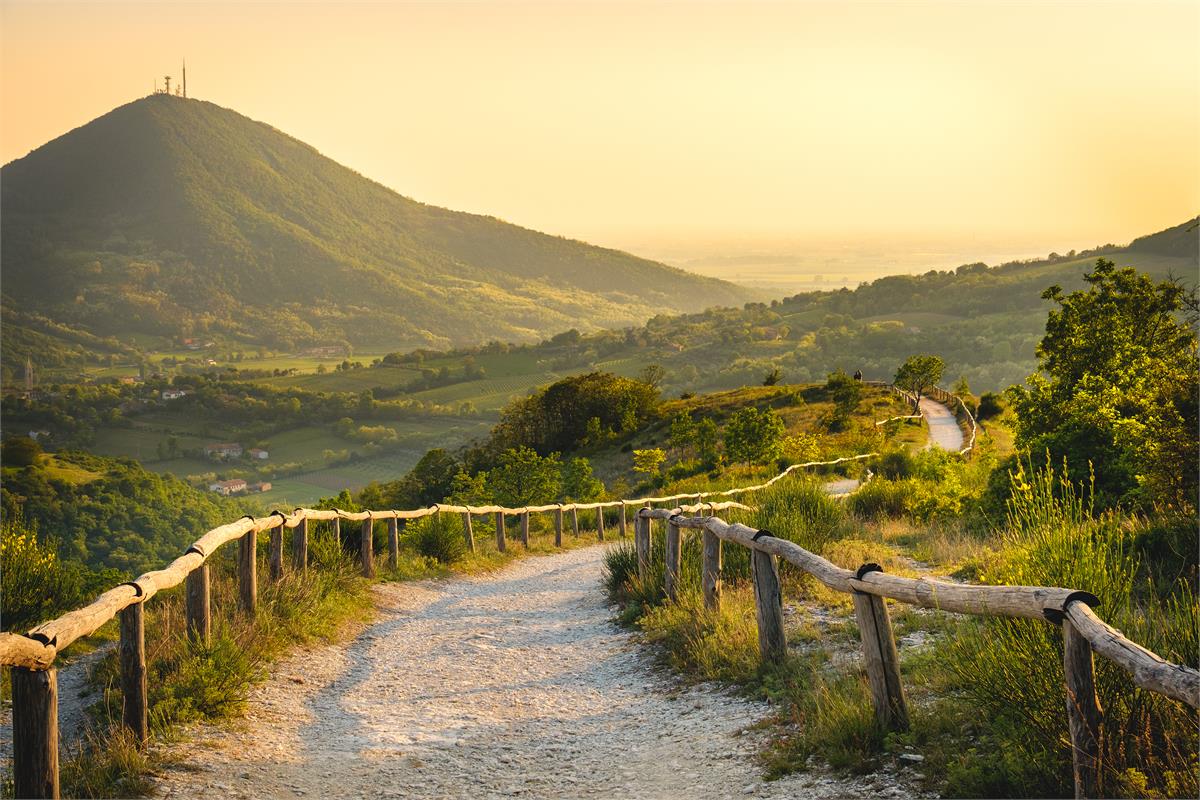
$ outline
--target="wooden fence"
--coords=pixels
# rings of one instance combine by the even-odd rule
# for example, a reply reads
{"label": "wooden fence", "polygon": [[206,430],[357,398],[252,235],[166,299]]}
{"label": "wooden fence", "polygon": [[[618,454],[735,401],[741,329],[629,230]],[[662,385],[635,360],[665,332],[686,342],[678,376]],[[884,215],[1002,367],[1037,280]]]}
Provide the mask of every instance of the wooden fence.
{"label": "wooden fence", "polygon": [[[114,587],[89,604],[36,627],[26,634],[0,633],[0,664],[12,667],[14,784],[16,797],[59,797],[58,712],[56,654],[119,615],[119,651],[124,722],[142,742],[148,738],[144,605],[157,593],[185,583],[185,614],[188,633],[206,642],[211,635],[209,558],[225,543],[238,541],[238,606],[251,616],[257,608],[259,534],[268,533],[268,581],[279,581],[286,570],[305,571],[308,566],[308,539],[310,522],[329,522],[340,532],[342,521],[361,524],[360,560],[364,576],[375,577],[374,526],[383,521],[388,531],[388,565],[396,566],[401,524],[440,513],[461,514],[468,548],[475,551],[472,517],[494,516],[497,550],[507,550],[506,516],[518,517],[522,544],[528,545],[530,514],[552,513],[556,546],[561,546],[566,513],[574,533],[579,535],[579,510],[595,510],[598,539],[605,539],[605,510],[614,510],[620,536],[626,536],[628,508],[639,508],[638,522],[662,517],[672,519],[668,541],[669,592],[673,594],[679,568],[678,528],[708,526],[716,537],[744,543],[755,551],[756,570],[771,581],[762,553],[781,555],[798,564],[824,564],[815,574],[834,589],[859,592],[861,585],[895,587],[907,579],[853,575],[780,539],[737,537],[749,528],[728,525],[714,518],[679,518],[681,511],[751,509],[731,499],[768,488],[799,469],[860,462],[880,455],[874,452],[827,461],[794,464],[761,484],[718,491],[589,503],[554,504],[524,507],[436,505],[421,509],[352,512],[302,508],[258,518],[246,517],[208,531],[170,565]],[[1168,664],[1121,636],[1060,590],[1013,587],[964,587],[925,581],[904,596],[861,590],[916,603],[961,611],[940,601],[966,589],[977,590],[984,599],[967,613],[1005,613],[1042,591],[1062,600],[1053,610],[1071,615],[1072,622],[1094,649],[1119,662],[1135,665],[1147,675],[1157,676],[1161,670],[1144,671],[1153,663],[1183,672],[1172,686],[1184,687],[1171,696],[1194,704],[1195,670]],[[760,641],[781,642],[782,630],[777,617],[760,615]],[[648,526],[644,537],[638,539],[639,568],[648,568],[649,550]],[[283,530],[294,529],[290,566],[285,562]],[[652,506],[682,502],[694,503],[667,511]],[[719,569],[713,573],[713,597],[719,597]],[[709,595],[708,543],[706,538],[706,599]],[[714,562],[720,567],[719,541]],[[886,608],[878,613],[886,624]]]}
{"label": "wooden fence", "polygon": [[862,642],[865,668],[878,722],[894,731],[908,728],[908,714],[890,617],[884,598],[924,607],[965,614],[1035,619],[1062,626],[1064,645],[1063,665],[1076,797],[1094,797],[1098,786],[1102,717],[1094,685],[1093,652],[1106,657],[1130,673],[1135,685],[1200,709],[1200,670],[1166,661],[1132,641],[1098,617],[1091,608],[1100,602],[1095,596],[1083,591],[1050,587],[962,585],[923,578],[913,579],[886,574],[877,563],[864,564],[854,571],[841,568],[791,542],[741,524],[730,524],[714,516],[682,516],[707,509],[706,503],[668,510],[644,508],[638,511],[635,527],[635,543],[640,577],[648,578],[652,556],[651,520],[666,520],[664,590],[668,598],[676,598],[681,570],[682,530],[695,528],[703,531],[701,581],[706,608],[719,609],[721,595],[722,543],[728,541],[750,548],[760,655],[764,661],[780,661],[786,654],[781,587],[776,559],[782,558],[833,590],[851,594]]}

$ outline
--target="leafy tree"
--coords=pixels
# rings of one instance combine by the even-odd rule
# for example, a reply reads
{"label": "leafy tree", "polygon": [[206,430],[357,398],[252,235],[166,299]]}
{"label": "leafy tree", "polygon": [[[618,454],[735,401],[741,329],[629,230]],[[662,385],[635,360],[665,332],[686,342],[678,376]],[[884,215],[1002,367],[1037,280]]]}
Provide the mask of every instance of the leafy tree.
{"label": "leafy tree", "polygon": [[1156,282],[1133,268],[1117,269],[1113,262],[1099,258],[1093,271],[1083,276],[1088,288],[1065,295],[1059,286],[1051,286],[1042,295],[1059,306],[1048,314],[1045,335],[1038,346],[1039,371],[1027,378],[1027,388],[1016,388],[1017,446],[1035,452],[1049,451],[1053,462],[1066,458],[1075,481],[1085,479],[1089,465],[1095,470],[1096,491],[1102,501],[1149,505],[1153,503],[1195,509],[1200,468],[1196,433],[1200,427],[1195,295],[1174,281]]}
{"label": "leafy tree", "polygon": [[666,375],[666,370],[660,365],[654,363],[643,368],[639,374],[639,380],[657,391]]}
{"label": "leafy tree", "polygon": [[593,501],[599,498],[604,494],[605,488],[603,482],[594,476],[591,464],[586,458],[578,457],[570,460],[563,468],[561,486],[561,495],[564,501],[576,501],[580,502]]}
{"label": "leafy tree", "polygon": [[926,391],[935,386],[942,378],[945,367],[944,361],[940,357],[931,355],[914,355],[909,357],[898,370],[893,381],[896,386],[908,390],[916,395],[917,402],[915,407],[919,407],[919,401]]}
{"label": "leafy tree", "polygon": [[455,457],[442,448],[428,450],[404,478],[382,486],[382,492],[388,506],[394,508],[410,508],[427,506],[441,502],[453,492],[455,479],[461,468],[461,464]]}
{"label": "leafy tree", "polygon": [[836,415],[841,419],[847,418],[854,412],[862,398],[863,388],[861,381],[855,380],[840,369],[827,376],[826,390],[835,407]]}
{"label": "leafy tree", "polygon": [[698,458],[705,467],[711,469],[717,466],[720,458],[717,447],[720,439],[720,433],[716,422],[712,419],[707,417],[697,423],[695,438]]}
{"label": "leafy tree", "polygon": [[767,386],[773,386],[778,384],[782,377],[782,370],[776,366],[770,369],[763,378],[762,385]]}
{"label": "leafy tree", "polygon": [[496,503],[514,507],[549,503],[560,494],[562,482],[562,465],[558,453],[543,457],[530,447],[505,450],[496,464],[488,473],[487,485]]}
{"label": "leafy tree", "polygon": [[668,439],[671,448],[680,453],[686,453],[688,449],[696,444],[697,425],[689,414],[681,412],[673,418],[670,424]]}
{"label": "leafy tree", "polygon": [[5,466],[29,466],[37,463],[43,451],[36,441],[26,436],[18,436],[5,439],[0,446],[0,462]]}
{"label": "leafy tree", "polygon": [[661,467],[666,458],[666,453],[660,449],[659,448],[633,450],[634,464],[633,468],[635,472],[641,473],[653,478],[660,474]]}
{"label": "leafy tree", "polygon": [[768,409],[764,410],[753,407],[746,407],[733,414],[724,431],[725,451],[729,459],[743,462],[747,465],[765,463],[776,458],[781,454],[782,440],[786,430],[783,421],[775,411]]}

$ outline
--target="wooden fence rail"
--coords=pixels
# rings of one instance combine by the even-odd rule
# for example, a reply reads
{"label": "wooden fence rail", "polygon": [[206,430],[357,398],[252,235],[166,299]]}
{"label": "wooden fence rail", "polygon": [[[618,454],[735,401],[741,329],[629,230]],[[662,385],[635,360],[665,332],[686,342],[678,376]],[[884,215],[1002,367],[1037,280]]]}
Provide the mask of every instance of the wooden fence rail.
{"label": "wooden fence rail", "polygon": [[[706,608],[717,609],[720,601],[720,541],[734,542],[750,549],[761,658],[765,661],[778,660],[783,655],[782,610],[775,559],[782,558],[834,590],[851,594],[862,641],[865,668],[878,721],[889,729],[902,730],[908,728],[908,714],[886,598],[918,606],[965,614],[1035,619],[1062,626],[1064,638],[1064,685],[1072,748],[1076,797],[1094,797],[1099,775],[1098,751],[1102,722],[1093,679],[1093,651],[1129,671],[1135,685],[1200,709],[1200,670],[1169,662],[1130,640],[1099,618],[1091,608],[1100,601],[1088,592],[1054,587],[964,585],[923,578],[907,578],[886,574],[878,564],[864,564],[855,571],[844,569],[790,541],[774,537],[770,532],[708,516],[682,516],[703,510],[696,505],[669,509],[640,509],[636,521],[648,542],[651,519],[665,520],[671,531],[700,528],[704,534],[702,576]],[[668,557],[664,582],[676,581],[681,566]],[[676,540],[673,552],[683,549]]]}
{"label": "wooden fence rail", "polygon": [[[312,522],[329,522],[339,541],[342,521],[361,523],[360,556],[363,575],[375,575],[374,524],[382,519],[388,526],[388,563],[397,564],[399,528],[407,522],[444,512],[462,515],[467,546],[475,552],[472,517],[495,515],[497,548],[503,552],[507,546],[505,515],[519,517],[522,544],[528,547],[529,515],[552,513],[556,547],[562,545],[564,513],[569,511],[573,534],[580,535],[579,511],[595,511],[597,537],[605,538],[604,510],[616,509],[619,533],[625,537],[627,507],[640,507],[635,523],[640,573],[645,574],[650,562],[648,511],[655,506],[693,500],[690,511],[753,510],[731,498],[764,490],[796,471],[812,467],[851,464],[879,456],[874,452],[830,460],[793,465],[761,484],[716,491],[587,503],[554,504],[516,508],[441,504],[419,509],[349,512],[341,510],[299,508],[290,513],[278,511],[261,518],[246,517],[208,531],[171,564],[110,589],[88,605],[37,626],[26,634],[0,633],[0,665],[12,667],[13,687],[14,780],[18,797],[58,797],[57,679],[54,664],[57,653],[121,614],[121,682],[126,695],[124,719],[139,738],[145,738],[145,687],[144,604],[157,593],[186,582],[185,601],[186,626],[189,634],[207,642],[211,635],[211,570],[206,562],[224,544],[238,540],[238,606],[249,617],[257,611],[258,535],[269,533],[268,580],[280,581],[287,570],[302,572],[308,568],[309,536]],[[1131,664],[1145,672],[1147,659],[1158,658],[1124,639],[1100,620],[1072,609],[1071,620],[1098,651],[1121,664]],[[712,603],[720,602],[720,548],[717,540],[707,568],[706,598]],[[764,593],[772,592],[770,570],[764,560],[759,567]],[[285,559],[283,529],[293,529],[291,559]],[[679,552],[677,530],[673,558],[677,576]]]}

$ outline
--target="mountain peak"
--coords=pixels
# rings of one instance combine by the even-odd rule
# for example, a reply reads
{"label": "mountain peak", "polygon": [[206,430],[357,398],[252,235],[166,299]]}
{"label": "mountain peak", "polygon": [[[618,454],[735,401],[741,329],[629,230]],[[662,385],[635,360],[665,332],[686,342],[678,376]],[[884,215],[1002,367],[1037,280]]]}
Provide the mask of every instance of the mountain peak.
{"label": "mountain peak", "polygon": [[128,103],[6,165],[1,174],[6,304],[97,335],[180,337],[203,331],[279,347],[339,343],[394,349],[541,338],[564,329],[631,325],[662,311],[683,311],[750,300],[750,291],[623,253],[532,231],[496,219],[429,206],[403,196],[319,154],[314,148],[265,124],[207,101],[155,94]]}

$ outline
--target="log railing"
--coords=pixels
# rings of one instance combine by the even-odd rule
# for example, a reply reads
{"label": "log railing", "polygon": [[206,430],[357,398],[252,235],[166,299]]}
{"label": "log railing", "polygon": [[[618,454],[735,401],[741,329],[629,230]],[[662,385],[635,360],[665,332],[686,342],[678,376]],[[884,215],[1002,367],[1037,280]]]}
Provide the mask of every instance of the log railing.
{"label": "log railing", "polygon": [[750,549],[760,655],[764,661],[778,661],[787,654],[777,561],[780,557],[835,591],[851,594],[863,648],[864,662],[877,720],[888,729],[901,730],[908,728],[908,712],[901,679],[898,655],[885,598],[923,607],[964,614],[1035,619],[1062,626],[1064,641],[1063,661],[1066,703],[1072,747],[1076,798],[1097,796],[1102,718],[1094,687],[1093,653],[1098,653],[1128,671],[1135,685],[1200,709],[1200,670],[1168,662],[1132,641],[1100,619],[1091,608],[1100,601],[1088,592],[1052,587],[967,585],[922,578],[908,578],[886,574],[878,564],[868,563],[855,570],[844,569],[794,543],[737,523],[731,524],[712,516],[683,516],[709,508],[705,503],[669,509],[640,509],[635,522],[635,544],[641,578],[649,577],[652,520],[666,521],[664,592],[672,599],[677,592],[683,529],[699,529],[703,536],[701,575],[705,607],[713,611],[720,607],[722,542],[732,542]]}
{"label": "log railing", "polygon": [[[90,604],[35,627],[26,634],[0,633],[0,665],[12,667],[14,781],[18,797],[58,797],[57,677],[54,662],[58,653],[119,615],[121,682],[125,705],[123,719],[141,741],[148,737],[143,605],[157,593],[183,584],[187,632],[205,642],[211,637],[211,571],[207,561],[223,544],[238,541],[238,606],[250,616],[257,610],[259,534],[268,533],[268,581],[280,581],[287,569],[302,571],[308,567],[308,537],[310,522],[330,522],[340,538],[342,521],[361,523],[360,561],[364,577],[375,577],[374,525],[382,520],[388,527],[388,566],[397,564],[400,527],[408,521],[442,513],[461,514],[468,548],[475,551],[472,517],[495,516],[496,548],[503,553],[508,546],[505,516],[518,516],[521,543],[528,547],[530,514],[552,513],[556,546],[561,546],[565,514],[569,511],[572,533],[580,535],[579,511],[596,511],[596,533],[602,541],[605,533],[604,511],[616,510],[618,531],[626,536],[628,509],[692,501],[710,512],[749,508],[731,499],[768,488],[795,471],[811,467],[850,464],[879,456],[874,452],[836,459],[792,465],[763,483],[725,490],[587,503],[553,504],[518,508],[440,504],[420,509],[353,512],[300,508],[290,513],[276,512],[261,518],[246,517],[210,530],[164,569],[151,571],[107,591]],[[293,529],[291,559],[284,560],[284,529]]]}

